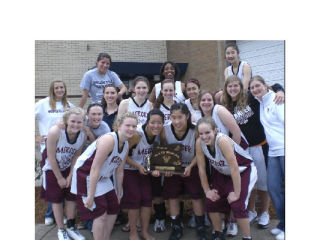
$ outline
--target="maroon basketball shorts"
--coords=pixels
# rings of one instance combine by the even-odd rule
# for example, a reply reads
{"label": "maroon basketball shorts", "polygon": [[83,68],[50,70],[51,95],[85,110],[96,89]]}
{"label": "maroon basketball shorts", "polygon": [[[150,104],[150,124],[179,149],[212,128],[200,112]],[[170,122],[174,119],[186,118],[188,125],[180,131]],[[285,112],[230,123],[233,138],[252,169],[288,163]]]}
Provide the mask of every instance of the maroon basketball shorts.
{"label": "maroon basketball shorts", "polygon": [[79,215],[81,220],[84,220],[95,219],[101,216],[106,212],[109,215],[117,215],[120,211],[120,205],[119,205],[115,190],[114,189],[100,196],[95,197],[94,200],[95,205],[96,203],[96,208],[92,211],[85,207],[82,198],[82,196],[78,195],[77,196],[77,207]]}
{"label": "maroon basketball shorts", "polygon": [[138,209],[141,207],[152,207],[152,196],[151,183],[151,179],[150,175],[144,175],[140,174],[138,170],[124,170],[123,189],[123,197],[121,200],[121,209]]}
{"label": "maroon basketball shorts", "polygon": [[[45,199],[45,201],[55,203],[62,203],[65,198],[68,201],[76,201],[76,195],[72,194],[70,191],[70,187],[61,189],[58,183],[57,179],[52,170],[48,170],[43,173],[45,175],[44,178],[46,188],[45,190],[43,186],[42,188],[40,197]],[[64,178],[67,178],[69,174],[70,170],[70,168],[69,168],[64,171],[60,172]]]}
{"label": "maroon basketball shorts", "polygon": [[172,199],[179,198],[180,195],[188,194],[189,195],[191,199],[201,199],[203,195],[203,193],[201,183],[197,166],[194,166],[191,171],[191,173],[189,177],[183,177],[179,175],[174,175],[171,177],[165,177],[163,192],[164,199],[165,198]]}

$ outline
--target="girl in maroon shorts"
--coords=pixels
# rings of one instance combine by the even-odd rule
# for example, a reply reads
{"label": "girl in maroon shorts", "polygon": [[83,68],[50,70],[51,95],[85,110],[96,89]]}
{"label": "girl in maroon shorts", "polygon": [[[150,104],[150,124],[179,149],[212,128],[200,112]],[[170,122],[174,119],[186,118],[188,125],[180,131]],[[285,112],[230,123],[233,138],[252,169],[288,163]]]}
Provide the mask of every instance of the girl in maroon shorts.
{"label": "girl in maroon shorts", "polygon": [[[46,143],[46,148],[43,153],[42,167],[43,173],[43,186],[41,196],[43,198],[48,202],[52,202],[53,213],[58,227],[58,239],[70,239],[69,236],[75,239],[85,239],[75,228],[76,196],[70,192],[70,185],[72,177],[72,172],[75,162],[87,140],[87,135],[80,129],[82,129],[85,117],[85,112],[80,108],[72,108],[63,115],[63,122],[65,126],[65,129],[61,130],[57,125],[53,126],[49,131]],[[67,219],[67,230],[64,229],[63,218],[63,200],[65,200],[65,207]]]}
{"label": "girl in maroon shorts", "polygon": [[[243,239],[251,239],[250,232],[250,226],[247,207],[248,202],[251,191],[257,179],[257,171],[249,154],[231,139],[227,136],[217,131],[217,128],[211,117],[206,117],[199,120],[197,124],[197,130],[199,134],[199,138],[196,142],[196,157],[202,186],[206,196],[206,201],[205,206],[208,213],[213,224],[215,231],[212,240],[220,240],[225,239],[222,230],[222,223],[220,213],[228,213],[231,208],[243,235]],[[206,171],[205,155],[208,159],[213,173],[209,184]]]}

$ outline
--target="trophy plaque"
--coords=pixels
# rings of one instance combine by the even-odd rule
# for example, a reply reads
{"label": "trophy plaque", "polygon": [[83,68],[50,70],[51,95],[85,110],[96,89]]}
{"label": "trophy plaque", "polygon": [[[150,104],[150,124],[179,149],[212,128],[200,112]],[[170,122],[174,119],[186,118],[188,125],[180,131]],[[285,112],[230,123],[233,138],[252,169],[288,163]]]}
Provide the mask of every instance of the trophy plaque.
{"label": "trophy plaque", "polygon": [[182,168],[182,159],[181,154],[182,148],[182,144],[175,144],[159,145],[158,143],[154,143],[153,145],[152,152],[152,156],[148,155],[147,158],[147,171],[150,172],[154,170],[158,170],[162,173],[164,173],[168,172],[174,174],[183,174],[184,172],[184,168]]}

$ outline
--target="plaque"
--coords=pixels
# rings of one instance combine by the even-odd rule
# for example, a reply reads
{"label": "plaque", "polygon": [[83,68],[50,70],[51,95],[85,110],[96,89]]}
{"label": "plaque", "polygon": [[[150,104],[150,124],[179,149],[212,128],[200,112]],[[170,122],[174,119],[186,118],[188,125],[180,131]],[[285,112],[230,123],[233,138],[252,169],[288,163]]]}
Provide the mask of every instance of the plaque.
{"label": "plaque", "polygon": [[152,156],[148,155],[147,158],[147,171],[150,172],[154,170],[158,170],[162,173],[164,173],[168,172],[174,174],[183,174],[184,172],[184,168],[182,168],[182,157],[181,153],[182,149],[182,144],[175,144],[159,145],[158,143],[154,143],[153,145],[152,152]]}

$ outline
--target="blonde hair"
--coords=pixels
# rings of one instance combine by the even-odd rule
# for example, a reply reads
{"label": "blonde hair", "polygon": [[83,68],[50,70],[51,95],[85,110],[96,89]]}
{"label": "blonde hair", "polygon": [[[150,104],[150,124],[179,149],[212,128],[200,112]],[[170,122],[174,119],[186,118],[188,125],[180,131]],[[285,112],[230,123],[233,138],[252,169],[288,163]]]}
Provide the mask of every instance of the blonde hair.
{"label": "blonde hair", "polygon": [[58,80],[51,82],[49,90],[49,103],[50,107],[52,110],[56,110],[56,102],[55,97],[56,97],[54,93],[54,84],[57,83],[63,83],[65,89],[65,93],[61,101],[64,108],[70,107],[69,106],[66,96],[67,96],[67,90],[66,85],[63,81],[59,80]]}
{"label": "blonde hair", "polygon": [[136,120],[138,124],[138,118],[134,113],[130,112],[125,112],[123,113],[119,115],[118,114],[113,124],[113,125],[112,129],[113,127],[114,132],[117,132],[118,130],[118,125],[121,125],[127,117],[128,118],[132,118]]}
{"label": "blonde hair", "polygon": [[64,113],[63,117],[63,121],[66,126],[67,124],[67,122],[71,114],[81,115],[83,119],[84,122],[86,114],[85,112],[82,108],[78,107],[74,107],[74,108],[69,109]]}

